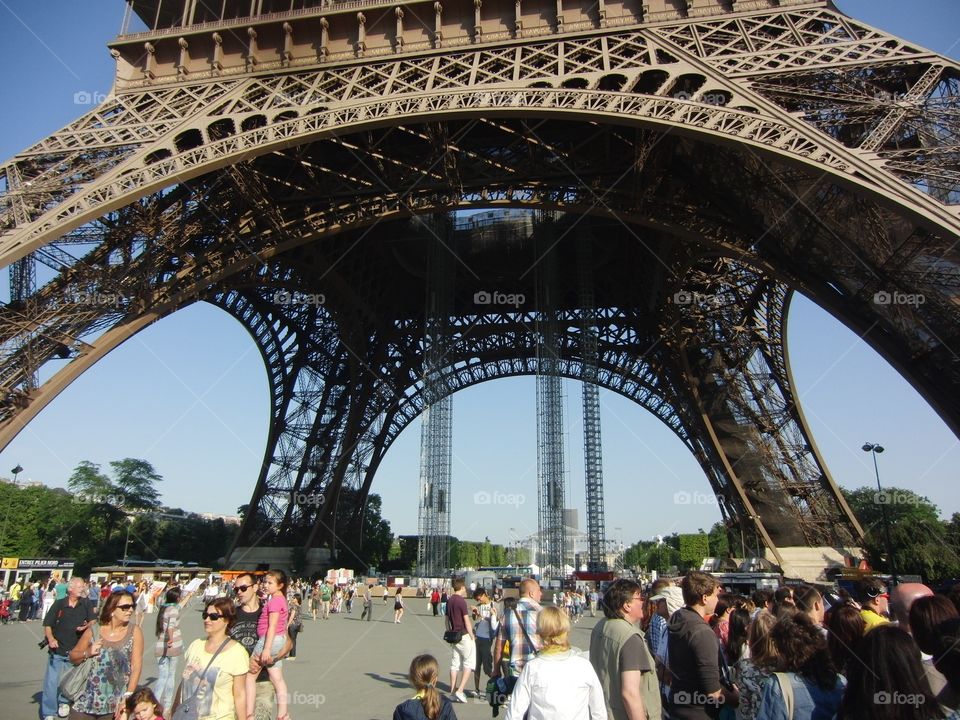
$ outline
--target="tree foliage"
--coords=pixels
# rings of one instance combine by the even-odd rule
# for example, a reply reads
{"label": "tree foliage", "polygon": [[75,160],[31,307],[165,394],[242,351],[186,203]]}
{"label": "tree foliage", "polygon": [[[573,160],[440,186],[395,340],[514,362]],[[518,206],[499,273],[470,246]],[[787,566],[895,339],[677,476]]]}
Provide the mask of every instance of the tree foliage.
{"label": "tree foliage", "polygon": [[[848,503],[864,529],[865,535],[863,548],[871,566],[880,571],[920,575],[928,582],[960,575],[960,519],[955,512],[950,522],[941,521],[939,508],[927,498],[905,489],[891,486],[880,492],[868,486],[844,493]],[[891,549],[895,566],[891,564]]]}
{"label": "tree foliage", "polygon": [[159,492],[155,486],[163,479],[148,461],[128,458],[109,463],[110,473],[104,473],[98,465],[89,461],[80,461],[68,480],[69,491],[39,486],[23,487],[9,483],[0,483],[0,552],[6,556],[50,556],[75,558],[77,572],[86,573],[93,567],[113,564],[127,553],[130,558],[194,561],[201,565],[216,566],[225,553],[235,531],[220,520],[208,521],[175,508],[160,515]]}

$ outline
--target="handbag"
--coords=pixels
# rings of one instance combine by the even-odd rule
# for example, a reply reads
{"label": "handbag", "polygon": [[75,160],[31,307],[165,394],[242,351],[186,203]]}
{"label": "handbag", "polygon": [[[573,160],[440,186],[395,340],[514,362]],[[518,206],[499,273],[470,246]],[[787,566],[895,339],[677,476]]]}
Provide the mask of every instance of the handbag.
{"label": "handbag", "polygon": [[[59,694],[72,703],[85,691],[91,673],[95,664],[92,656],[85,659],[79,664],[71,666],[62,673],[58,686]],[[92,643],[97,642],[97,627],[96,622],[92,627]]]}
{"label": "handbag", "polygon": [[[196,691],[190,698],[181,701],[171,717],[171,720],[199,720],[199,706],[197,702],[197,698],[200,688],[199,683]],[[224,641],[211,658],[200,677],[201,681],[205,678],[207,671],[217,657],[230,640],[229,636]]]}

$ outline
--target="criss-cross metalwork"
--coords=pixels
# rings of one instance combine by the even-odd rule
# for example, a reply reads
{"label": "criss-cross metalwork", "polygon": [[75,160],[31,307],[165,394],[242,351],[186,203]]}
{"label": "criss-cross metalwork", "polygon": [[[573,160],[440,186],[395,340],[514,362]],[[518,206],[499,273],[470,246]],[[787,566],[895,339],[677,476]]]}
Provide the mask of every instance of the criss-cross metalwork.
{"label": "criss-cross metalwork", "polygon": [[[416,2],[394,7],[366,1],[299,3],[292,9],[227,2],[217,11],[200,2],[129,3],[149,28],[109,43],[118,65],[114,91],[99,107],[0,166],[0,262],[11,266],[12,300],[0,310],[0,446],[4,445],[64,388],[105,354],[154,321],[202,299],[220,306],[248,328],[263,353],[271,389],[271,420],[266,453],[239,540],[319,547],[334,534],[329,515],[345,482],[366,496],[389,445],[423,408],[425,247],[437,239],[420,217],[476,208],[541,210],[557,240],[556,374],[590,381],[635,400],[669,425],[700,461],[730,523],[749,530],[778,557],[780,547],[855,545],[861,534],[808,433],[791,379],[783,332],[791,292],[803,292],[851,327],[901,371],[956,433],[960,434],[960,252],[960,69],[955,62],[859,22],[818,0],[700,0],[572,7],[540,0],[488,8],[477,2]],[[511,215],[498,232],[480,227],[458,231],[455,292],[439,386],[449,393],[488,379],[537,372],[535,222]],[[477,305],[473,294],[493,289],[531,299],[527,305]],[[591,278],[577,268],[580,241],[592,243]],[[329,497],[320,506],[291,502],[292,492]],[[36,262],[53,269],[52,279],[34,288]],[[590,282],[593,308],[585,308],[577,290]]]}

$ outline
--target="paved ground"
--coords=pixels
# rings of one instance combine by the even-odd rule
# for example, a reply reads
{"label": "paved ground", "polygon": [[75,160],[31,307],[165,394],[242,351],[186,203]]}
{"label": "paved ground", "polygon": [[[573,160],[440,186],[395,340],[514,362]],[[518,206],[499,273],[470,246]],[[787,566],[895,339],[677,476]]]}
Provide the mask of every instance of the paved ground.
{"label": "paved ground", "polygon": [[[409,598],[403,623],[394,625],[392,607],[376,603],[373,622],[359,621],[359,605],[352,615],[332,615],[328,621],[305,620],[305,631],[299,636],[297,661],[284,663],[285,676],[292,698],[290,712],[292,720],[308,718],[343,718],[351,720],[390,720],[395,705],[412,696],[406,678],[409,661],[419,653],[431,653],[437,657],[441,668],[441,689],[446,691],[449,680],[449,648],[441,639],[444,627],[443,618],[435,618],[426,610],[426,600]],[[46,653],[36,647],[43,633],[39,621],[25,624],[15,623],[0,627],[0,717],[4,720],[37,720]],[[144,624],[146,640],[144,668],[141,683],[151,684],[156,676],[152,637],[152,616],[148,616]],[[454,704],[459,720],[477,720],[491,717],[490,706],[472,698],[467,704]],[[183,631],[186,644],[201,635],[200,606],[195,600],[184,614]],[[588,616],[574,627],[571,640],[575,646],[585,649],[589,646],[589,633],[596,621]]]}

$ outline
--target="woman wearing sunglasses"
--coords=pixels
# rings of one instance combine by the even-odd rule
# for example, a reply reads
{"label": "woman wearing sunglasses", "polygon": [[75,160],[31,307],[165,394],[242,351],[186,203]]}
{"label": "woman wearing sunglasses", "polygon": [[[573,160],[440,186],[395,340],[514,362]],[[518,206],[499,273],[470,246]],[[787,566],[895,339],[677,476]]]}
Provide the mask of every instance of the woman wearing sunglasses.
{"label": "woman wearing sunglasses", "polygon": [[132,621],[135,605],[133,595],[125,591],[119,591],[108,596],[100,612],[96,640],[92,628],[88,626],[69,656],[71,663],[94,662],[84,691],[76,699],[71,709],[70,720],[104,720],[114,717],[119,718],[125,711],[124,701],[137,687],[140,679],[144,641],[141,629]]}
{"label": "woman wearing sunglasses", "polygon": [[217,598],[206,605],[202,615],[205,637],[194,640],[186,651],[183,678],[174,701],[173,712],[181,702],[191,702],[197,707],[197,717],[201,720],[245,720],[245,681],[249,666],[248,654],[241,644],[229,638],[227,632],[235,622],[236,612],[233,602],[226,598]]}

